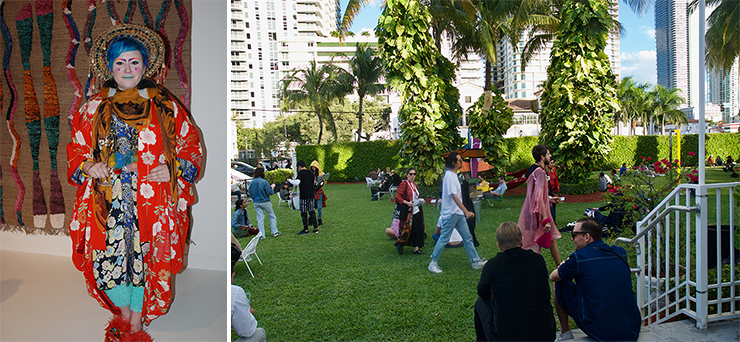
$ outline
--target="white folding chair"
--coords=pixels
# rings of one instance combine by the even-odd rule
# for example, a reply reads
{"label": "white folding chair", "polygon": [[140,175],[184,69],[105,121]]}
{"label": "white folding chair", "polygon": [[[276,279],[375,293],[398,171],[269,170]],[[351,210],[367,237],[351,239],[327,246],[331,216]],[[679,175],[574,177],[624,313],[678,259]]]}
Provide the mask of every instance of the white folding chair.
{"label": "white folding chair", "polygon": [[254,279],[254,276],[248,263],[248,261],[252,261],[252,256],[256,257],[260,264],[262,265],[261,261],[259,257],[256,252],[256,247],[259,241],[262,236],[262,232],[261,232],[254,237],[253,237],[247,245],[242,251],[241,258],[245,263],[249,271]]}

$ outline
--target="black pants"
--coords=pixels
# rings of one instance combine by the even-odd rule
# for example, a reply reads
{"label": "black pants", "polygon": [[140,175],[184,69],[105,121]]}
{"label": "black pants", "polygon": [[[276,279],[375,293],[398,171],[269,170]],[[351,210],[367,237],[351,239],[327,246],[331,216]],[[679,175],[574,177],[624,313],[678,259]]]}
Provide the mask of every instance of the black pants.
{"label": "black pants", "polygon": [[490,299],[483,299],[478,297],[475,304],[474,313],[474,321],[476,336],[476,341],[489,341],[496,335],[493,329],[492,320],[493,308]]}
{"label": "black pants", "polygon": [[313,225],[314,229],[318,228],[316,217],[315,208],[315,202],[313,198],[308,199],[300,199],[300,206],[301,216],[303,224],[304,230],[308,230],[308,226],[309,224]]}

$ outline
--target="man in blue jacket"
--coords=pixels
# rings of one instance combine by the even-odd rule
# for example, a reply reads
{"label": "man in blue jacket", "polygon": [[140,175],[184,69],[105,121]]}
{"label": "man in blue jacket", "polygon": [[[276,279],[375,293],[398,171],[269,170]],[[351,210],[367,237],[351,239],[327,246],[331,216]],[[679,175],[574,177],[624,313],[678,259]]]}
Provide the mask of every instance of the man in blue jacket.
{"label": "man in blue jacket", "polygon": [[572,317],[579,328],[590,337],[600,341],[637,341],[641,324],[641,317],[632,288],[631,274],[626,257],[626,252],[622,247],[608,245],[602,241],[602,225],[593,218],[583,218],[578,220],[572,234],[576,251],[554,271],[550,275],[550,280],[555,282],[555,305],[561,327],[561,334],[557,340],[573,339],[573,335],[568,326],[568,316]]}
{"label": "man in blue jacket", "polygon": [[265,239],[264,220],[265,212],[270,220],[271,232],[275,238],[281,234],[277,228],[277,220],[270,199],[270,195],[274,194],[274,184],[271,185],[264,177],[264,169],[260,167],[255,169],[255,178],[250,182],[249,189],[249,193],[253,200],[259,230],[262,234],[261,238]]}

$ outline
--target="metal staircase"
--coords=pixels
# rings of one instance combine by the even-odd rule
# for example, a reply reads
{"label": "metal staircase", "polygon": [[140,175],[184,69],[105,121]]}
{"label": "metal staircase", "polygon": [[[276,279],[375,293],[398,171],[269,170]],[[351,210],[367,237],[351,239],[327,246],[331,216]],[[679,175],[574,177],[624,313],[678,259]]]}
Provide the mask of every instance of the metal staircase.
{"label": "metal staircase", "polygon": [[644,325],[652,325],[670,321],[683,314],[696,321],[696,328],[705,329],[709,322],[740,317],[740,274],[734,271],[740,255],[735,249],[739,238],[735,225],[736,209],[732,194],[740,182],[711,184],[684,184],[677,187],[642,220],[637,223],[635,238],[618,238],[615,242],[628,244],[636,249],[636,258],[632,272],[636,274],[636,289],[638,306],[642,311]]}

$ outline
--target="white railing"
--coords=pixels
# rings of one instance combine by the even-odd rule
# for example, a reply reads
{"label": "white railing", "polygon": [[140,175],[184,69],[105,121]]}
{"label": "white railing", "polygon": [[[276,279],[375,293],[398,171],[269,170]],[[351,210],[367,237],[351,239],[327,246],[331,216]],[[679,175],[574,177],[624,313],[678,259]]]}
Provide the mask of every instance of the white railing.
{"label": "white railing", "polygon": [[[735,227],[735,204],[732,194],[740,182],[701,185],[691,184],[680,185],[675,189],[642,220],[637,223],[635,238],[619,238],[615,241],[635,246],[637,255],[637,267],[632,269],[637,277],[637,301],[643,315],[643,323],[649,325],[663,323],[683,314],[694,319],[699,330],[706,328],[708,322],[740,317],[740,275],[736,274],[734,267],[740,257],[734,252],[737,239]],[[709,204],[709,196],[714,196],[717,203]],[[721,279],[724,272],[728,279]]]}

